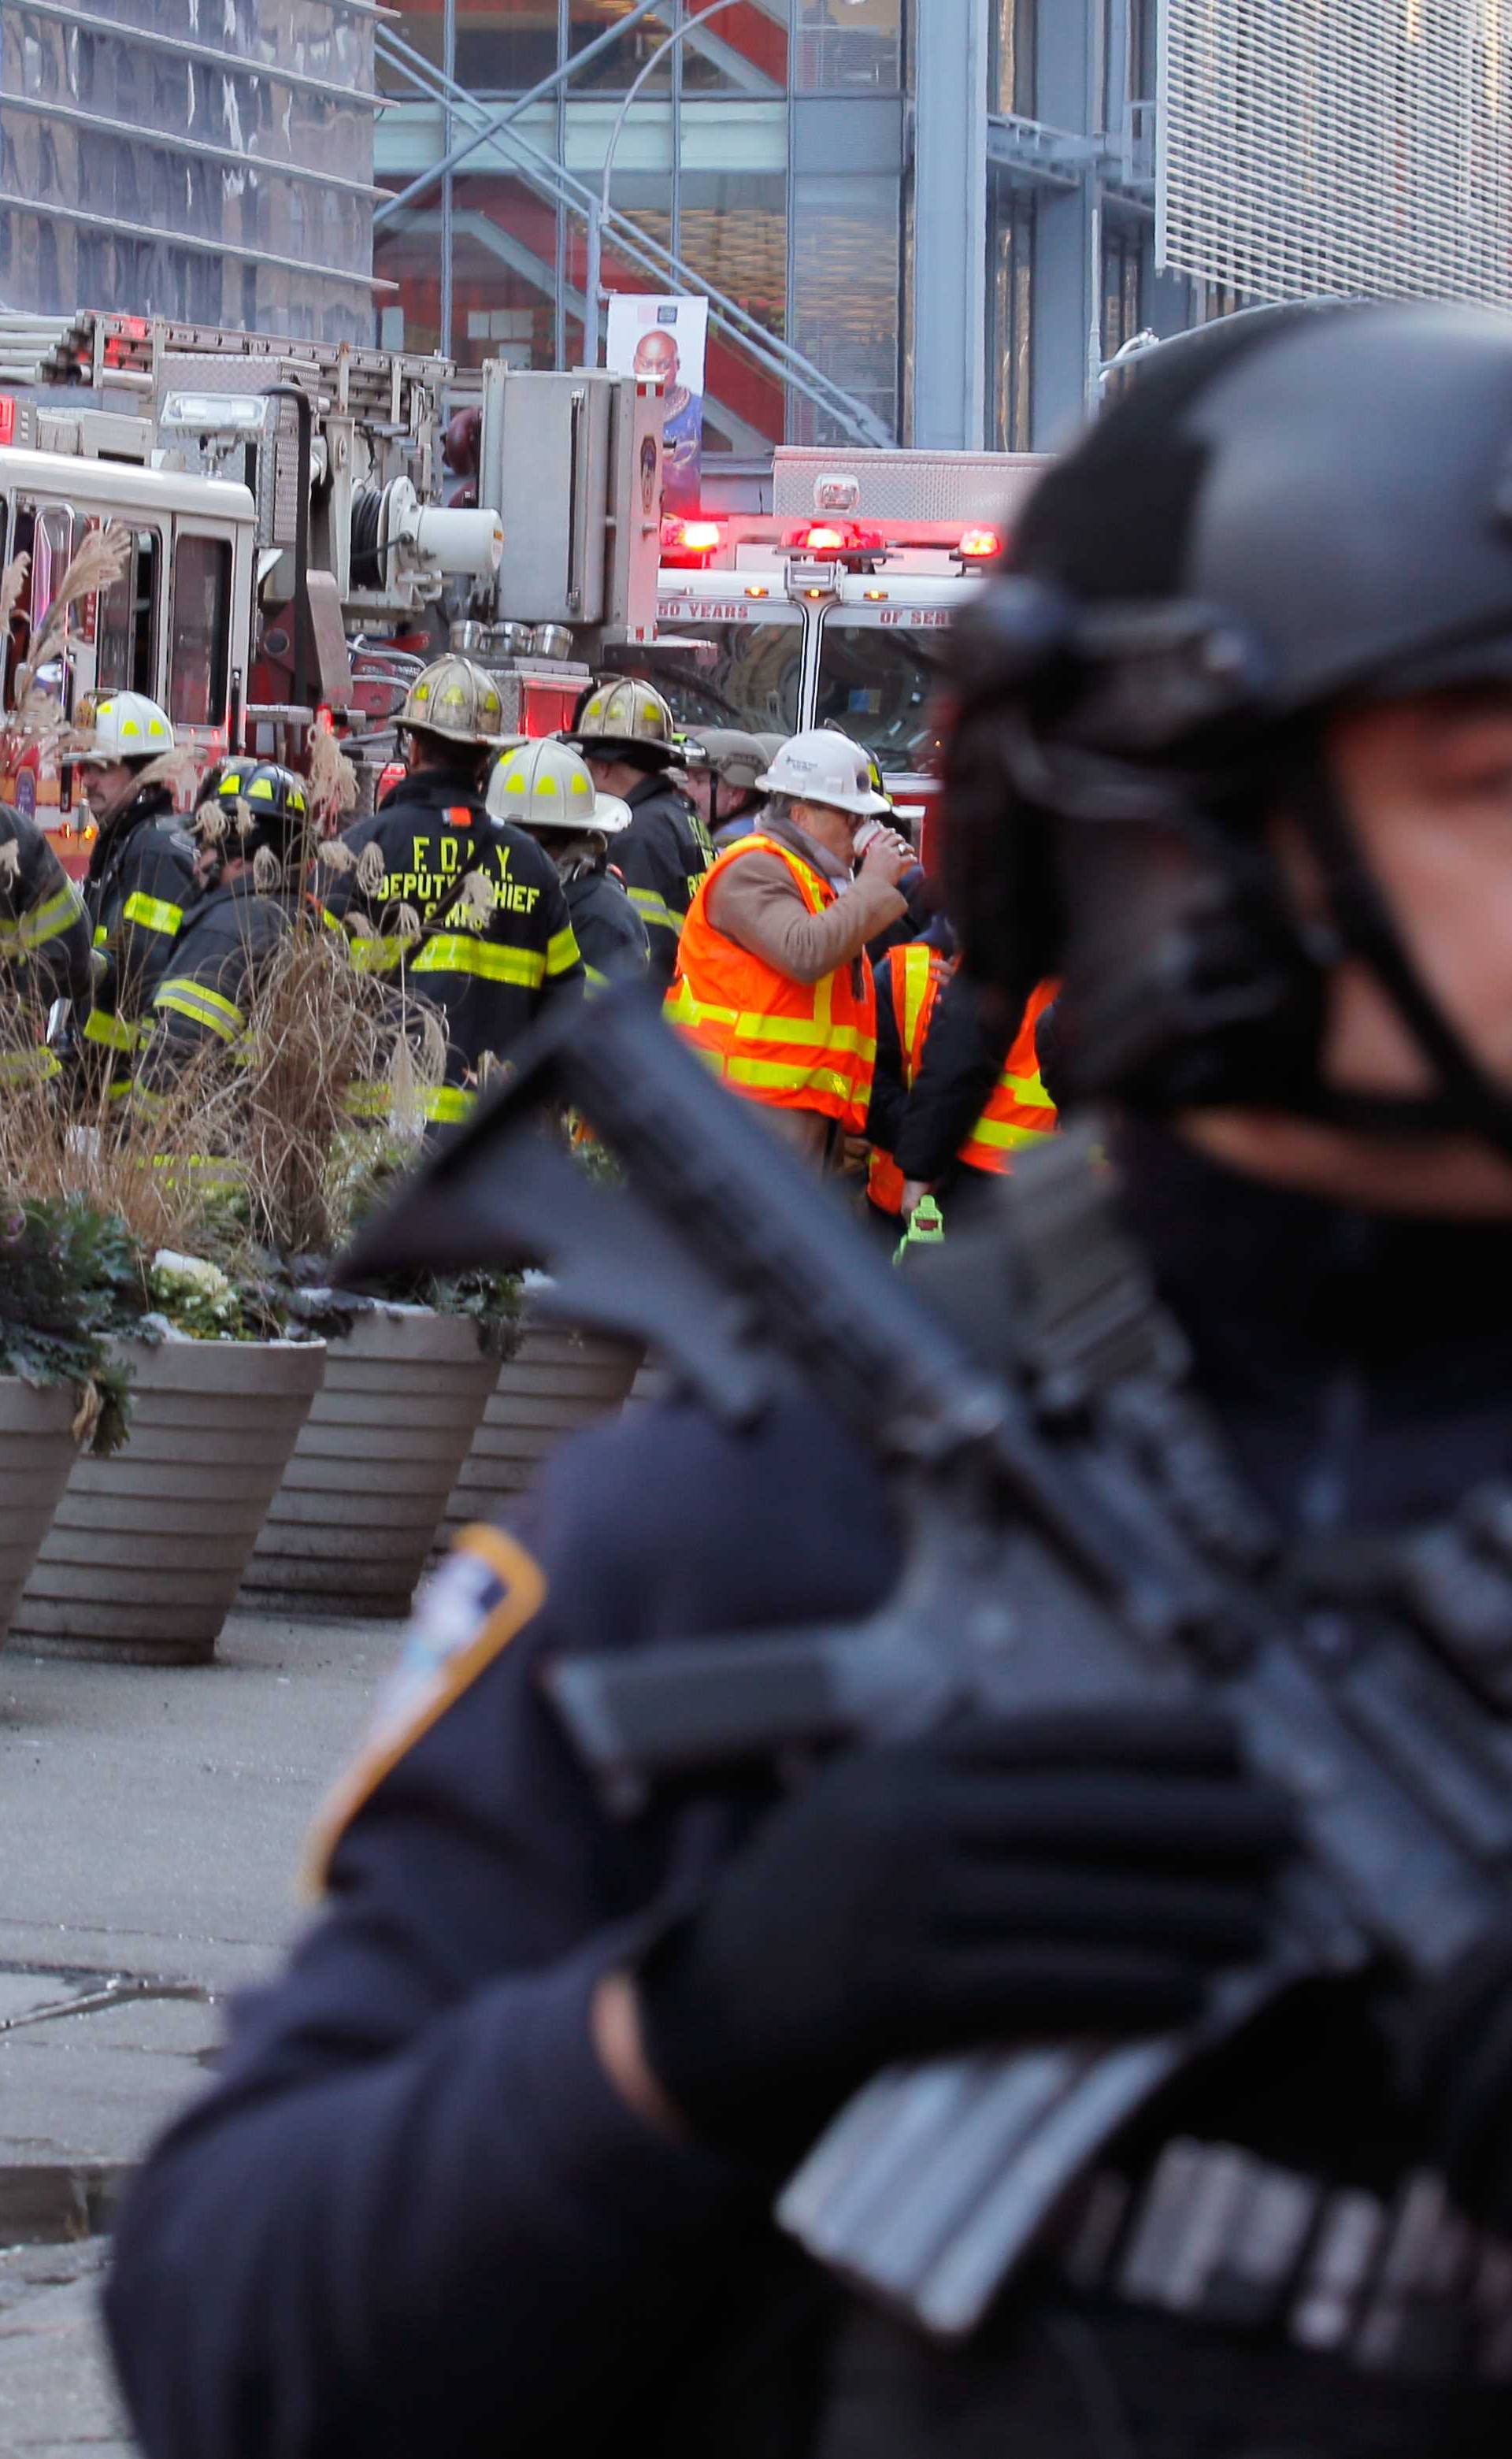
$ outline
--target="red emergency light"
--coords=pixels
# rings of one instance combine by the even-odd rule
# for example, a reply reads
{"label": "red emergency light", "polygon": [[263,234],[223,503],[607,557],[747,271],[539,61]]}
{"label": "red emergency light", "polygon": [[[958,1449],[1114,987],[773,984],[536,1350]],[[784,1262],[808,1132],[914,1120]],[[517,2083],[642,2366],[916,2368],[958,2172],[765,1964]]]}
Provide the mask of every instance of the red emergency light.
{"label": "red emergency light", "polygon": [[711,555],[719,549],[724,539],[724,526],[716,520],[694,516],[669,516],[662,519],[661,540],[662,564],[674,568],[703,568]]}
{"label": "red emergency light", "polygon": [[9,446],[14,442],[16,402],[14,396],[0,394],[0,446]]}
{"label": "red emergency light", "polygon": [[1000,532],[990,526],[972,526],[963,531],[956,552],[963,561],[981,561],[996,557],[1002,551],[1003,541]]}
{"label": "red emergency light", "polygon": [[887,542],[881,531],[874,527],[848,521],[823,520],[803,524],[786,538],[788,548],[818,557],[833,558],[854,569],[869,569],[876,557],[886,553]]}

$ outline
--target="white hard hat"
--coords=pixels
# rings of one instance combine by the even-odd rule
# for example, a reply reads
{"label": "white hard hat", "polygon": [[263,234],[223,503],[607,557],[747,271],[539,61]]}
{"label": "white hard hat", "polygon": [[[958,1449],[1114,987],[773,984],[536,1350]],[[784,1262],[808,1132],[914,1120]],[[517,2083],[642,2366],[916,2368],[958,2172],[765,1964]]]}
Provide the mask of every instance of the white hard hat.
{"label": "white hard hat", "polygon": [[868,754],[850,739],[834,730],[822,728],[804,731],[788,740],[756,782],[758,789],[840,809],[857,816],[884,813],[891,809],[888,799],[872,790]]}
{"label": "white hard hat", "polygon": [[79,762],[90,765],[156,758],[176,748],[176,735],[171,722],[159,704],[143,695],[128,689],[84,703],[78,713],[79,731],[87,738],[74,757]]}
{"label": "white hard hat", "polygon": [[487,788],[486,808],[494,818],[533,829],[558,830],[572,834],[593,830],[608,837],[629,828],[634,813],[620,798],[599,793],[584,758],[568,745],[556,739],[525,740],[503,753],[494,766]]}

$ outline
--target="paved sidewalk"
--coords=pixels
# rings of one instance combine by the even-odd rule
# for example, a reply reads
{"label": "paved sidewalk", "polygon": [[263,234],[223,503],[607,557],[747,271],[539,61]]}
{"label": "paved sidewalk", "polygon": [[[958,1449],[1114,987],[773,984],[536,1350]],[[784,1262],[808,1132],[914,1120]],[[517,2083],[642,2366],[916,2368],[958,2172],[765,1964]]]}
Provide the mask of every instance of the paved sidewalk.
{"label": "paved sidewalk", "polygon": [[[312,1812],[354,1746],[373,1692],[398,1649],[400,1625],[305,1623],[235,1616],[214,1666],[165,1671],[0,1656],[0,2250],[16,2240],[74,2238],[98,2223],[123,2169],[199,2082],[214,2055],[224,1995],[267,1971],[304,1918],[293,1882]],[[0,2253],[0,2459],[77,2450],[126,2452],[98,2345],[94,2310],[103,2240],[24,2243]]]}

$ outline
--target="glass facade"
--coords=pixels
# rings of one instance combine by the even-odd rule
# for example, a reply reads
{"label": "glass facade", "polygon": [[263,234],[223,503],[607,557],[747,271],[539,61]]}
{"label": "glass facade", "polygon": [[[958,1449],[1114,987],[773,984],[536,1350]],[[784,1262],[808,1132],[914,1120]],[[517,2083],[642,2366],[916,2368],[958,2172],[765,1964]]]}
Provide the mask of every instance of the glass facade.
{"label": "glass facade", "polygon": [[0,294],[10,306],[62,313],[98,305],[331,340],[370,338],[374,13],[368,0],[287,0],[275,11],[251,0],[225,0],[212,14],[193,0],[107,0],[63,9],[22,1],[0,11]]}

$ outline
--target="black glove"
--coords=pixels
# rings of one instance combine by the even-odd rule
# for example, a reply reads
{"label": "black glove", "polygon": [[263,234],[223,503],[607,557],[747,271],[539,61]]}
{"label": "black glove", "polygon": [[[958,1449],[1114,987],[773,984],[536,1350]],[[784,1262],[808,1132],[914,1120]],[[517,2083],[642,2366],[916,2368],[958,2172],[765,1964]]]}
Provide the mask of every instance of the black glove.
{"label": "black glove", "polygon": [[1241,1769],[1229,1723],[1206,1709],[1166,1705],[971,1719],[914,1740],[843,1758],[768,1818],[700,1907],[653,1944],[638,1975],[643,2047],[656,2076],[697,2133],[769,2157],[801,2151],[850,2091],[892,2060],[1034,2035],[1153,2032],[1192,2019],[1215,1969],[1256,1958],[1265,1944],[1270,1880],[1293,1840],[1286,1802]]}
{"label": "black glove", "polygon": [[1404,2045],[1402,2070],[1407,2091],[1426,2127],[1431,2155],[1442,2172],[1461,2211],[1500,2232],[1512,2231],[1512,1924],[1461,1959],[1440,1981],[1421,1988],[1408,2007],[1399,2038]]}

